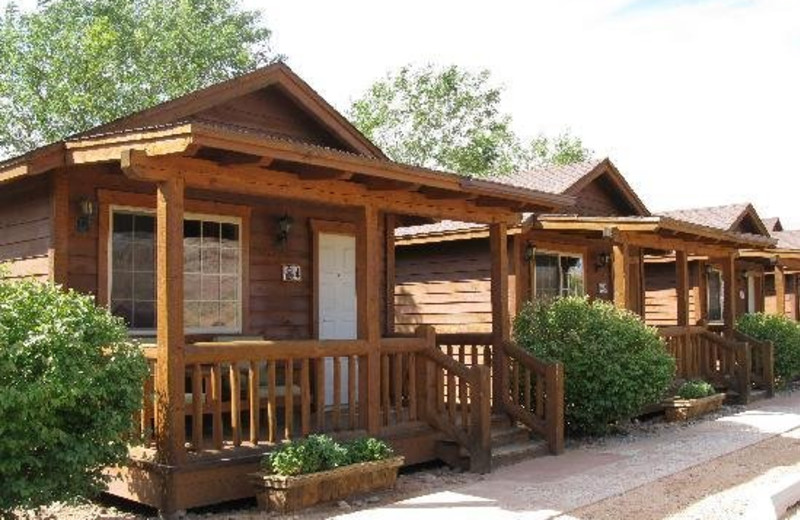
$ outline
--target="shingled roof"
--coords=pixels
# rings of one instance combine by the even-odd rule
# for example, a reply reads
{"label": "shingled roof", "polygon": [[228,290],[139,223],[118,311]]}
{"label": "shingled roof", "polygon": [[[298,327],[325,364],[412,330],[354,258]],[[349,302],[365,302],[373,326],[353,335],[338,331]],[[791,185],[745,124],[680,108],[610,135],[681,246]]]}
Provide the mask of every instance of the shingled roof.
{"label": "shingled roof", "polygon": [[800,250],[800,230],[792,230],[790,231],[775,231],[771,235],[779,241],[777,245],[778,249],[789,249]]}
{"label": "shingled roof", "polygon": [[525,171],[493,176],[493,180],[511,186],[537,190],[557,194],[565,194],[576,184],[608,159],[597,159],[572,164],[544,166]]}
{"label": "shingled roof", "polygon": [[769,218],[762,219],[765,226],[770,233],[785,231],[780,220],[778,217],[773,217]]}
{"label": "shingled roof", "polygon": [[751,204],[747,203],[726,205],[669,211],[661,213],[661,215],[678,220],[704,226],[711,227],[727,231],[740,231],[739,226],[749,216],[755,228],[759,233],[765,236],[771,235]]}

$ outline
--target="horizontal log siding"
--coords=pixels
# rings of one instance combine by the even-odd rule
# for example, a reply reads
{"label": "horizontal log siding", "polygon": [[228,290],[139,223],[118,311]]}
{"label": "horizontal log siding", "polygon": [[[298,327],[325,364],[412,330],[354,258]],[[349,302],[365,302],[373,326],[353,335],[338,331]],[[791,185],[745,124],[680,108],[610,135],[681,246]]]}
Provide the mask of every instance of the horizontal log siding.
{"label": "horizontal log siding", "polygon": [[[433,325],[438,333],[477,332],[483,333],[491,332],[492,311],[491,306],[491,259],[487,238],[411,246],[397,246],[396,256],[395,319],[397,333],[411,333],[419,325]],[[509,273],[509,304],[513,309],[515,281],[513,250],[509,244]]]}
{"label": "horizontal log siding", "polygon": [[[247,206],[252,208],[251,220],[249,284],[250,313],[245,322],[249,326],[242,332],[247,335],[258,335],[268,339],[310,339],[312,334],[312,290],[314,277],[311,251],[312,243],[309,219],[355,222],[360,218],[358,210],[336,206],[314,205],[293,202],[289,200],[259,198],[201,191],[189,189],[186,195],[187,200],[200,200]],[[149,185],[130,181],[117,170],[109,167],[87,167],[73,170],[70,197],[71,222],[75,221],[77,201],[84,196],[97,200],[97,189],[155,194]],[[84,292],[96,294],[98,284],[98,227],[96,221],[87,233],[78,233],[73,227],[70,231],[69,264],[69,285]],[[286,245],[282,246],[277,242],[278,219],[286,213],[294,219]],[[281,277],[282,264],[297,264],[302,267],[302,282],[282,282]]]}
{"label": "horizontal log siding", "polygon": [[[646,311],[645,320],[648,325],[659,326],[677,326],[677,282],[675,262],[661,262],[651,263],[647,262],[644,267],[645,275],[645,307]],[[696,323],[701,319],[700,312],[699,268],[697,262],[690,262],[689,267],[689,285],[690,289],[689,316],[690,323]]]}
{"label": "horizontal log siding", "polygon": [[49,278],[49,251],[51,244],[51,216],[50,189],[48,177],[44,175],[9,185],[0,190],[0,264],[5,264],[10,278],[33,278],[45,280]]}

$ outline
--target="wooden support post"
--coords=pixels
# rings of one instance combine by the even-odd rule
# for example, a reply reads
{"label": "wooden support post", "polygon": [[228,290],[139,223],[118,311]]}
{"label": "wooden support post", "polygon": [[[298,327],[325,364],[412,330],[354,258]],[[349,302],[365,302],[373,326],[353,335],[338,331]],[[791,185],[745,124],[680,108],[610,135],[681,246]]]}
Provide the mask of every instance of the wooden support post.
{"label": "wooden support post", "polygon": [[613,295],[614,303],[617,308],[628,309],[628,279],[629,250],[628,243],[613,243],[612,275]]}
{"label": "wooden support post", "polygon": [[395,290],[396,276],[395,272],[396,262],[395,253],[396,255],[395,240],[396,218],[395,214],[387,214],[385,218],[385,231],[386,235],[385,240],[385,293],[385,307],[385,332],[387,336],[393,335],[395,331]]}
{"label": "wooden support post", "polygon": [[549,449],[551,453],[557,455],[563,453],[564,449],[565,429],[564,402],[565,398],[564,387],[564,378],[563,365],[560,363],[547,364],[546,371],[546,390],[547,398],[545,415],[547,419],[547,440]]}
{"label": "wooden support post", "polygon": [[362,401],[362,426],[372,435],[379,433],[380,427],[380,285],[380,239],[378,231],[378,209],[373,206],[365,206],[359,235],[357,241],[357,254],[358,278],[357,283],[358,337],[368,342],[371,351],[361,360],[367,362],[360,370],[362,392],[359,396]]}
{"label": "wooden support post", "polygon": [[706,264],[705,260],[700,260],[697,262],[698,276],[698,305],[699,307],[697,315],[700,323],[708,323],[708,276],[706,272]]}
{"label": "wooden support post", "polygon": [[50,280],[57,284],[66,284],[68,280],[68,271],[69,251],[68,247],[69,235],[73,228],[70,220],[69,180],[65,170],[58,169],[52,172],[50,191],[51,211],[50,248],[49,252],[50,270]]}
{"label": "wooden support post", "polygon": [[774,266],[774,279],[776,306],[775,314],[779,316],[785,315],[786,307],[785,305],[786,291],[785,275],[781,266]]}
{"label": "wooden support post", "polygon": [[158,183],[157,200],[156,280],[157,284],[157,368],[155,386],[157,400],[155,430],[158,462],[169,465],[179,465],[185,458],[184,444],[185,440],[184,418],[185,392],[184,339],[183,312],[184,301],[183,290],[183,247],[184,185],[182,177],[175,177]]}
{"label": "wooden support post", "polygon": [[514,272],[514,296],[513,305],[511,309],[512,316],[516,316],[521,310],[524,304],[524,295],[523,254],[524,247],[522,234],[517,234],[512,237],[512,248]]}
{"label": "wooden support post", "polygon": [[502,410],[504,396],[508,394],[508,366],[503,344],[510,339],[508,279],[508,264],[507,226],[501,222],[490,225],[491,275],[492,331],[493,342],[492,361],[493,379],[492,383],[493,393],[493,408],[497,411]]}
{"label": "wooden support post", "polygon": [[723,317],[725,329],[729,331],[734,329],[736,317],[736,309],[738,294],[736,285],[735,268],[735,254],[732,254],[722,259],[722,270],[724,289],[724,302]]}
{"label": "wooden support post", "polygon": [[490,400],[491,376],[489,366],[475,365],[470,369],[477,374],[476,379],[478,383],[472,390],[470,411],[471,415],[470,448],[470,471],[483,474],[491,472],[492,447],[491,442],[491,404]]}
{"label": "wooden support post", "polygon": [[690,298],[689,281],[689,273],[688,256],[686,251],[676,251],[676,280],[677,302],[677,326],[687,326],[689,323],[689,302]]}

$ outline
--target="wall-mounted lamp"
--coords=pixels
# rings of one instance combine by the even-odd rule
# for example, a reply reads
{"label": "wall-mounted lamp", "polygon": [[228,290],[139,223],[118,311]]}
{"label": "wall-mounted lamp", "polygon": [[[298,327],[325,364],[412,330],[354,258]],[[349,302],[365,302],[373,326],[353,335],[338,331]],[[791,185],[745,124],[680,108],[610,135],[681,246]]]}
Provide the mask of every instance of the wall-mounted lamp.
{"label": "wall-mounted lamp", "polygon": [[293,224],[293,219],[286,212],[283,216],[278,219],[278,232],[277,239],[280,245],[285,245],[287,242],[289,233]]}
{"label": "wall-mounted lamp", "polygon": [[78,216],[76,224],[77,231],[81,233],[88,232],[91,226],[91,224],[96,212],[95,204],[93,200],[86,198],[82,198],[78,203]]}
{"label": "wall-mounted lamp", "polygon": [[535,257],[536,251],[536,249],[533,243],[529,242],[526,245],[524,252],[524,260],[528,262],[532,262]]}
{"label": "wall-mounted lamp", "polygon": [[596,260],[595,266],[596,270],[602,269],[610,265],[611,261],[611,254],[604,252],[602,252],[597,255]]}

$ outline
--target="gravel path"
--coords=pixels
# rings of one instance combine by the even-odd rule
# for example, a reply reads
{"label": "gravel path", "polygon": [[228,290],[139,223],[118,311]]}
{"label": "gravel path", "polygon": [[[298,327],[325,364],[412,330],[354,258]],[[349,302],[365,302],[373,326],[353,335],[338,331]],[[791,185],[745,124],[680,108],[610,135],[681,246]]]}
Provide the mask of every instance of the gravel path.
{"label": "gravel path", "polygon": [[[305,520],[336,517],[351,520],[366,519],[437,518],[457,511],[459,520],[497,518],[562,519],[579,518],[583,520],[627,517],[639,519],[672,518],[731,518],[743,514],[758,492],[791,474],[800,473],[800,393],[793,391],[746,409],[729,407],[715,416],[683,425],[668,424],[658,421],[632,425],[625,434],[603,439],[569,443],[566,453],[558,457],[542,457],[500,469],[486,476],[459,473],[443,469],[430,470],[401,476],[395,490],[310,510],[290,517]],[[28,518],[143,520],[152,516],[153,512],[115,503],[94,504],[76,507],[54,506],[38,513],[29,513]],[[233,519],[272,518],[277,516],[256,511],[251,501],[191,512],[189,518]]]}

